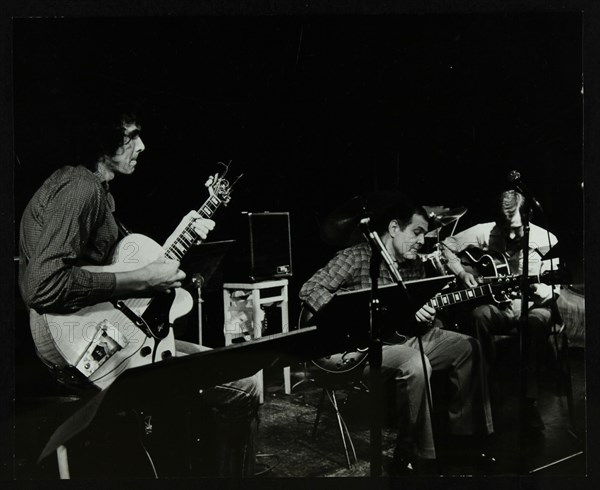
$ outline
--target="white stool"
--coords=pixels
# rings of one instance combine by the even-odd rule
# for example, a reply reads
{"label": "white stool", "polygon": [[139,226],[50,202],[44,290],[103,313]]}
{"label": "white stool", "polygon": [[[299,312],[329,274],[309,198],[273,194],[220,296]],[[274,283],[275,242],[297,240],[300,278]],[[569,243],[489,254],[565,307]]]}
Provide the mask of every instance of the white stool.
{"label": "white stool", "polygon": [[[223,287],[224,309],[224,328],[225,344],[229,345],[236,339],[242,337],[246,340],[256,339],[262,337],[262,328],[265,314],[263,310],[264,306],[278,305],[281,312],[281,324],[282,332],[289,332],[288,305],[288,279],[275,279],[252,283],[225,283]],[[291,395],[290,366],[283,368],[284,378],[284,392]],[[264,384],[263,373],[261,369],[258,374],[260,403],[264,403]]]}

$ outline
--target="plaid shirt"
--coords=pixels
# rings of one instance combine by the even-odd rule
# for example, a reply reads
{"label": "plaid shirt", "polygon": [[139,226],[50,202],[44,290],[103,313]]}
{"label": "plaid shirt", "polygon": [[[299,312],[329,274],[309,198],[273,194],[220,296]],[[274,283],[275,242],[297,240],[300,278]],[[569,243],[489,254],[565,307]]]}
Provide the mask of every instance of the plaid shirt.
{"label": "plaid shirt", "polygon": [[[316,272],[302,287],[299,294],[300,299],[315,312],[319,311],[325,304],[329,302],[337,291],[348,291],[371,287],[370,268],[371,248],[368,243],[364,242],[340,251],[332,258],[326,266]],[[403,280],[412,280],[425,278],[425,269],[421,261],[411,261],[400,264],[398,269]],[[393,279],[385,263],[382,261],[379,273],[378,282],[382,285],[393,283]]]}
{"label": "plaid shirt", "polygon": [[114,200],[108,189],[91,171],[84,167],[65,166],[52,174],[36,192],[24,210],[20,225],[20,243],[19,286],[26,305],[40,312],[64,313],[107,300],[116,286],[115,274],[106,272],[91,273],[80,267],[84,265],[100,265],[106,263],[112,249],[118,238],[118,227],[113,216]]}

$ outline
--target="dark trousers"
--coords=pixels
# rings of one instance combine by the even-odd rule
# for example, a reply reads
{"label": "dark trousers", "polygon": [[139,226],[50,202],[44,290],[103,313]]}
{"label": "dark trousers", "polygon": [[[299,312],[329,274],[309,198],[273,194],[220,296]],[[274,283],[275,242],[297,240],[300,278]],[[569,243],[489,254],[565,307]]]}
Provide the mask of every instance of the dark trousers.
{"label": "dark trousers", "polygon": [[[422,339],[428,376],[434,371],[443,371],[448,373],[452,387],[451,397],[448,409],[448,426],[450,433],[457,435],[483,435],[493,433],[493,425],[487,381],[481,374],[480,364],[481,358],[479,345],[476,339],[456,332],[442,329],[442,321],[436,320],[433,327],[423,334]],[[382,351],[382,375],[385,383],[394,385],[396,404],[399,412],[398,427],[398,443],[404,446],[406,450],[423,458],[431,459],[436,457],[433,438],[433,434],[425,384],[425,375],[417,337],[409,337],[405,344],[384,345]],[[435,392],[432,398],[435,405]]]}
{"label": "dark trousers", "polygon": [[[552,316],[550,307],[531,307],[528,312],[526,328],[523,332],[523,348],[522,357],[524,373],[524,394],[526,398],[537,400],[539,396],[539,368],[542,364],[546,350],[547,342]],[[496,344],[493,335],[519,332],[521,310],[519,301],[514,301],[507,308],[499,308],[494,305],[480,305],[471,312],[471,322],[474,334],[481,344],[485,360],[485,365],[488,372],[496,363]]]}

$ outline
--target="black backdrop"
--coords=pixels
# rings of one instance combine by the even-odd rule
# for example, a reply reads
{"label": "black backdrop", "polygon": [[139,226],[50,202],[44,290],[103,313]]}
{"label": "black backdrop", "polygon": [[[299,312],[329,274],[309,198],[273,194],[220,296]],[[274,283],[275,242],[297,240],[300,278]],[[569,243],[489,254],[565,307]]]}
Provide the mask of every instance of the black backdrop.
{"label": "black backdrop", "polygon": [[303,282],[330,257],[334,250],[319,238],[319,226],[326,214],[353,196],[375,190],[399,188],[415,196],[424,204],[469,208],[458,229],[490,219],[493,196],[506,185],[507,171],[518,169],[545,209],[548,224],[565,246],[565,259],[576,274],[575,282],[582,282],[583,176],[582,16],[578,13],[536,13],[353,15],[14,19],[15,225],[30,195],[54,168],[75,162],[74,144],[88,104],[128,95],[142,102],[144,108],[143,137],[146,147],[134,176],[116,179],[112,185],[121,219],[131,228],[162,241],[189,209],[196,208],[205,200],[205,178],[219,169],[218,161],[232,161],[232,174],[245,173],[211,240],[235,237],[234,218],[242,211],[290,211],[294,272],[291,283],[292,300]]}

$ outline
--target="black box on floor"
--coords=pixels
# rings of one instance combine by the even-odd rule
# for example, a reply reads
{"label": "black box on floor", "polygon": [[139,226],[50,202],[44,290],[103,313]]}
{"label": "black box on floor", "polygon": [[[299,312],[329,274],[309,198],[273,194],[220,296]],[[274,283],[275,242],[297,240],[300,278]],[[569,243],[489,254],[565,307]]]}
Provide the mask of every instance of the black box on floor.
{"label": "black box on floor", "polygon": [[290,223],[290,212],[242,212],[239,218],[239,225],[237,229],[236,244],[230,254],[225,274],[225,280],[229,282],[254,282],[264,280],[290,277],[292,273],[292,261]]}

